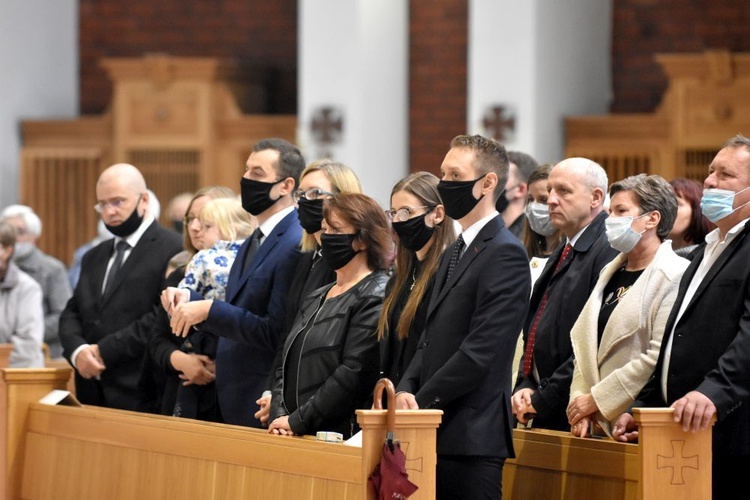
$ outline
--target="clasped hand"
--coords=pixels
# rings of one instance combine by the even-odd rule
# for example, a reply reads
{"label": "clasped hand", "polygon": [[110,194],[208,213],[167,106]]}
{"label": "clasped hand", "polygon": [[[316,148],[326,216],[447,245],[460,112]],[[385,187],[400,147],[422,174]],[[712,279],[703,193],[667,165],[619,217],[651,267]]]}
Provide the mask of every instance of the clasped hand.
{"label": "clasped hand", "polygon": [[535,391],[529,388],[525,388],[514,393],[511,399],[512,405],[512,410],[518,422],[524,425],[536,415],[536,411],[532,403],[532,397]]}
{"label": "clasped hand", "polygon": [[191,328],[207,319],[213,301],[209,300],[189,301],[189,291],[185,289],[181,289],[173,287],[168,287],[161,293],[161,302],[163,307],[170,317],[170,326],[174,335],[182,337],[187,337]]}

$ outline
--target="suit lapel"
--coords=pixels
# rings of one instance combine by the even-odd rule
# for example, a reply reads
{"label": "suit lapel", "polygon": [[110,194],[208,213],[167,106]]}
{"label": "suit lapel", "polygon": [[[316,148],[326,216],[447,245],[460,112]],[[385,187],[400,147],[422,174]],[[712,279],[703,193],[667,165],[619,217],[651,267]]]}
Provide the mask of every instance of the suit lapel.
{"label": "suit lapel", "polygon": [[125,278],[134,271],[139,262],[147,257],[151,250],[151,247],[154,241],[157,221],[154,221],[143,234],[136,245],[132,250],[114,277],[114,282],[112,287],[106,295],[102,296],[101,304],[104,305],[114,294],[121,285]]}
{"label": "suit lapel", "polygon": [[102,258],[94,260],[94,265],[92,273],[92,284],[94,297],[98,297],[100,306],[103,302],[103,297],[102,292],[104,288],[104,280],[108,263],[114,251],[114,244],[115,238],[110,239],[102,244]]}
{"label": "suit lapel", "polygon": [[[490,220],[480,231],[464,252],[448,280],[441,289],[436,299],[431,301],[428,311],[428,318],[438,306],[476,258],[486,246],[486,242],[494,237],[502,226],[497,223],[499,216]],[[436,279],[444,281],[447,270],[449,255],[446,255],[438,272]]]}

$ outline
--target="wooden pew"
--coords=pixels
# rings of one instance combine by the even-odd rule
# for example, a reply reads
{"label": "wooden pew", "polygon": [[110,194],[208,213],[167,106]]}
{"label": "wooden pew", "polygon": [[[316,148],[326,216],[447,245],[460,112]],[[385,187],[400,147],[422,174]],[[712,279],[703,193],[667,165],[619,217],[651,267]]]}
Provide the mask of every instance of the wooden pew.
{"label": "wooden pew", "polygon": [[[292,498],[297,499],[374,499],[367,480],[379,459],[385,438],[386,412],[382,410],[359,411],[358,418],[363,429],[363,448],[319,442],[311,438],[273,436],[260,430],[87,406],[79,407],[51,406],[34,402],[39,396],[19,398],[18,391],[10,390],[8,401],[10,411],[25,412],[26,420],[8,428],[9,433],[16,434],[7,451],[15,467],[8,469],[7,498],[42,499],[186,499]],[[412,499],[434,499],[435,435],[442,411],[399,411],[395,433],[407,455],[409,478],[421,487]],[[21,381],[6,374],[6,380],[12,387]],[[28,378],[41,376],[28,370]]]}
{"label": "wooden pew", "polygon": [[634,415],[639,426],[639,444],[620,443],[607,439],[577,438],[568,433],[552,431],[516,429],[513,434],[517,458],[505,462],[503,491],[506,498],[582,499],[591,498],[656,500],[693,499],[700,500],[711,498],[711,429],[694,434],[683,432],[680,425],[673,423],[673,409],[634,409]]}

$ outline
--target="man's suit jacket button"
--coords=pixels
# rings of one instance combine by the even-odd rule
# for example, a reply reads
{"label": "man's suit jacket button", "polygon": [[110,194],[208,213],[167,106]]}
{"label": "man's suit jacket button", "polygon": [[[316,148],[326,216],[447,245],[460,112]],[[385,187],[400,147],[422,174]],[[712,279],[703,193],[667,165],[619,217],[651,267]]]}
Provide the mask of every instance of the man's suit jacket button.
{"label": "man's suit jacket button", "polygon": [[424,348],[428,347],[430,340],[429,338],[426,338],[423,343],[422,347]]}

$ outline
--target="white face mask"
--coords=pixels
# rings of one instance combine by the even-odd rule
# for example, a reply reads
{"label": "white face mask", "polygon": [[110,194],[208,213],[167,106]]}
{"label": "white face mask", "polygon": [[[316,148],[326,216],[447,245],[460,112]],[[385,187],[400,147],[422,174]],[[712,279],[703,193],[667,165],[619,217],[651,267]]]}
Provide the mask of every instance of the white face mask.
{"label": "white face mask", "polygon": [[525,209],[525,214],[529,222],[530,227],[534,232],[543,236],[550,236],[556,232],[557,230],[551,223],[549,212],[549,208],[547,204],[535,202],[529,202]]}
{"label": "white face mask", "polygon": [[30,255],[34,248],[34,244],[30,242],[18,242],[15,244],[14,255],[14,259],[22,259]]}
{"label": "white face mask", "polygon": [[612,248],[623,253],[629,253],[637,244],[646,230],[640,233],[633,230],[631,226],[634,220],[649,215],[647,213],[637,217],[630,216],[620,217],[609,217],[605,220],[606,234],[609,243]]}

